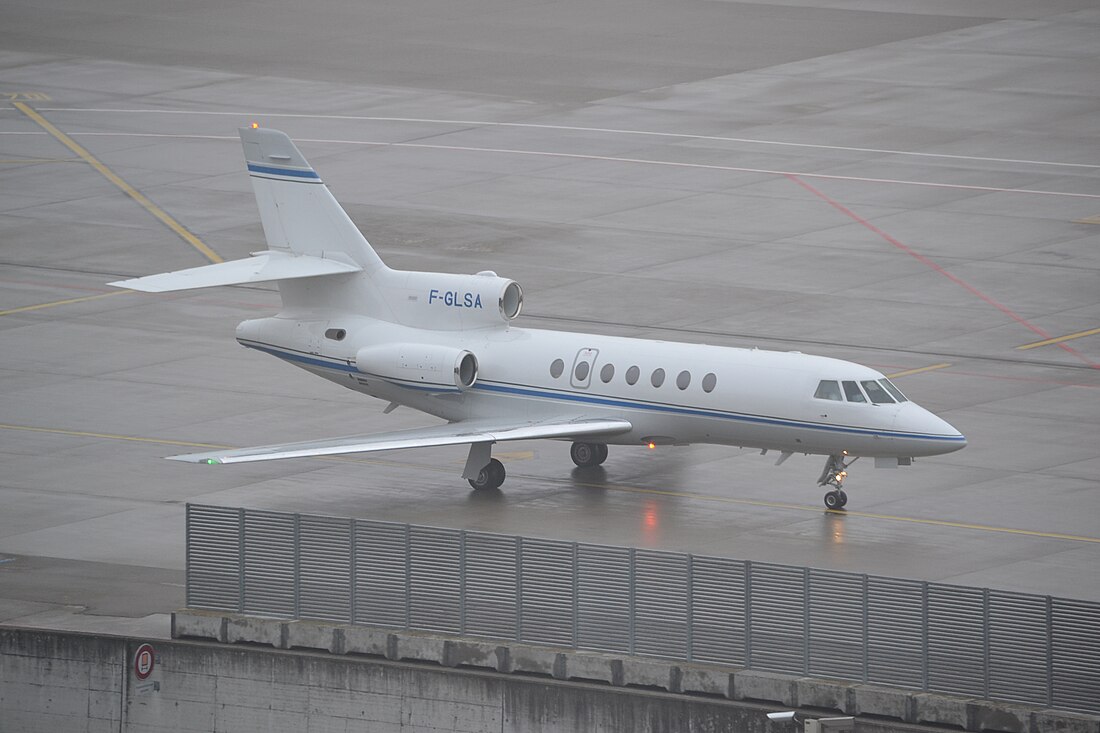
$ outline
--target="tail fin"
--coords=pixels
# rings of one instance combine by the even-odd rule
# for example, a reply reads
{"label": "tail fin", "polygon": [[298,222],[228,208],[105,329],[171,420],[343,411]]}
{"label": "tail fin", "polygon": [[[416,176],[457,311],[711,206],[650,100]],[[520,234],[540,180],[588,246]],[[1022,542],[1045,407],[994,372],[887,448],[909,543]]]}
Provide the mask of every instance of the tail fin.
{"label": "tail fin", "polygon": [[241,128],[239,132],[269,250],[331,258],[335,252],[346,254],[351,260],[369,274],[386,267],[381,260],[310,165],[287,135],[277,130],[256,128]]}

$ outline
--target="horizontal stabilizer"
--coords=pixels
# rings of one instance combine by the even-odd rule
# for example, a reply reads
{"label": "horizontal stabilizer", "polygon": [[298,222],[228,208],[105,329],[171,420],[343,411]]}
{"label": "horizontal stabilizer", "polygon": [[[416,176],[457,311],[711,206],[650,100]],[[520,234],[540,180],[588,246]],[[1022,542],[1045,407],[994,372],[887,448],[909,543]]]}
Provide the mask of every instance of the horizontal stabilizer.
{"label": "horizontal stabilizer", "polygon": [[511,422],[476,420],[464,421],[432,427],[370,435],[351,436],[333,439],[172,456],[170,460],[210,464],[224,464],[307,457],[317,457],[398,449],[531,439],[560,438],[573,438],[624,433],[632,429],[631,423],[622,419],[578,420]]}
{"label": "horizontal stabilizer", "polygon": [[322,257],[267,251],[249,258],[108,283],[112,286],[147,292],[164,292],[209,287],[274,281],[339,274],[344,274],[362,271],[360,266]]}

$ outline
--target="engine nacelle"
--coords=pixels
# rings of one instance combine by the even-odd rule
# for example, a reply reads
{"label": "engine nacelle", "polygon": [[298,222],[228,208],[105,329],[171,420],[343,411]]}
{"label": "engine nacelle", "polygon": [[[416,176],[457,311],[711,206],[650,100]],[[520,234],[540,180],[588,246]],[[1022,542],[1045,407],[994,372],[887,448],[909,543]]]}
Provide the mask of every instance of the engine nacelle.
{"label": "engine nacelle", "polygon": [[478,374],[478,362],[474,354],[468,351],[443,346],[424,344],[399,343],[364,347],[356,353],[356,368],[363,373],[402,383],[430,387],[467,389],[475,385]]}
{"label": "engine nacelle", "polygon": [[523,297],[522,290],[518,283],[488,271],[473,275],[421,272],[393,271],[392,278],[385,286],[386,298],[398,323],[412,327],[436,330],[457,330],[502,325],[514,319],[521,312]]}

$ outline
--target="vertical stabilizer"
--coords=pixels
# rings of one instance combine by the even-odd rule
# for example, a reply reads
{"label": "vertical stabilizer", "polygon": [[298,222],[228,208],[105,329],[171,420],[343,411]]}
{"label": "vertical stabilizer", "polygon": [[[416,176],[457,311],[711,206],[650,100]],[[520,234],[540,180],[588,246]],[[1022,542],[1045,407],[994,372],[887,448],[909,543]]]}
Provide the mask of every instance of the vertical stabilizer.
{"label": "vertical stabilizer", "polygon": [[384,264],[304,157],[286,134],[276,130],[259,128],[241,128],[239,131],[269,250],[340,259],[336,253],[342,253],[369,274],[385,269]]}

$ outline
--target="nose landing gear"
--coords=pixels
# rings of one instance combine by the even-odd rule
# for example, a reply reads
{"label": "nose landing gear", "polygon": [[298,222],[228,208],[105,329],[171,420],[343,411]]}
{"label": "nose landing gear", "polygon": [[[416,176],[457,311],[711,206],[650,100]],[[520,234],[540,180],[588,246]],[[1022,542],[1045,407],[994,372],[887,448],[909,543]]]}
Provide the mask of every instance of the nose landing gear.
{"label": "nose landing gear", "polygon": [[824,495],[824,505],[831,510],[841,509],[846,505],[848,497],[842,488],[843,481],[847,476],[847,469],[858,457],[846,463],[844,459],[847,453],[840,455],[832,455],[827,458],[825,467],[818,482],[818,486],[828,486],[833,487]]}

